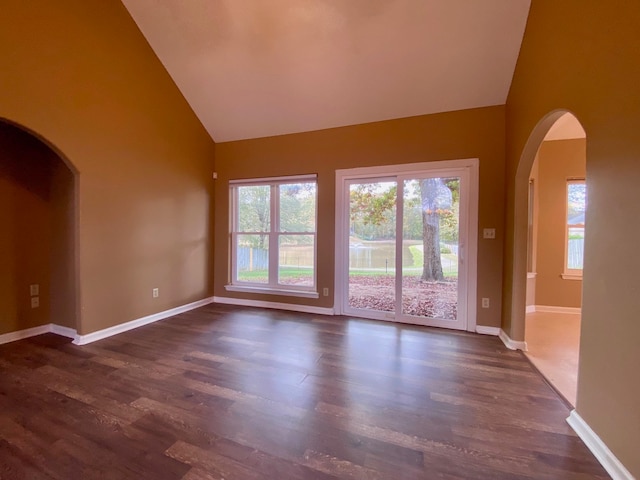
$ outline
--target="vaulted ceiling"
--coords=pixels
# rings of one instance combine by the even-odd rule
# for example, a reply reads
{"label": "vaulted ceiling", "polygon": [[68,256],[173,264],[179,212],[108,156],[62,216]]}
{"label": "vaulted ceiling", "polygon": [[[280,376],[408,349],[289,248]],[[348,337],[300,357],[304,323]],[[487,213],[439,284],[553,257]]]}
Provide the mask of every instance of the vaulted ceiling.
{"label": "vaulted ceiling", "polygon": [[531,0],[122,0],[136,23],[213,139],[218,142],[286,134],[440,112],[505,104],[523,35]]}

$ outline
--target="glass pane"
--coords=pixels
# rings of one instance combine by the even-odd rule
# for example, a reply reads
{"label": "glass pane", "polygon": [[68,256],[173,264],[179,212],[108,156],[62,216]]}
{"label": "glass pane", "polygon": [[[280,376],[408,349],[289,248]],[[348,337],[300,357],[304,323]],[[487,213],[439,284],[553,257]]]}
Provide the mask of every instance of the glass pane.
{"label": "glass pane", "polygon": [[586,186],[584,182],[570,182],[568,186],[567,225],[584,225],[585,221],[586,203],[587,198],[586,195]]}
{"label": "glass pane", "polygon": [[452,320],[457,320],[458,292],[458,257],[460,181],[459,177],[447,178],[412,179],[404,181],[403,209],[402,312],[407,315]]}
{"label": "glass pane", "polygon": [[302,182],[304,183],[283,184],[279,186],[280,204],[280,232],[315,232],[316,226],[316,182]]}
{"label": "glass pane", "polygon": [[583,181],[570,181],[567,186],[567,216],[568,236],[566,265],[567,269],[583,269],[584,247],[584,228],[587,198],[586,185]]}
{"label": "glass pane", "polygon": [[239,234],[237,238],[236,262],[237,280],[243,282],[268,283],[268,270],[269,266],[268,243],[268,235],[247,235]]}
{"label": "glass pane", "polygon": [[260,185],[258,186],[246,186],[238,187],[238,232],[270,232],[270,186],[266,185]]}
{"label": "glass pane", "polygon": [[278,283],[282,284],[313,287],[314,283],[314,259],[315,255],[314,250],[314,235],[281,235],[279,238],[279,252]]}
{"label": "glass pane", "polygon": [[350,188],[349,225],[349,281],[348,290],[350,307],[378,311],[395,311],[395,266],[396,208],[397,182],[373,182],[352,184]]}
{"label": "glass pane", "polygon": [[570,227],[568,230],[567,266],[568,269],[583,269],[584,247],[584,227]]}

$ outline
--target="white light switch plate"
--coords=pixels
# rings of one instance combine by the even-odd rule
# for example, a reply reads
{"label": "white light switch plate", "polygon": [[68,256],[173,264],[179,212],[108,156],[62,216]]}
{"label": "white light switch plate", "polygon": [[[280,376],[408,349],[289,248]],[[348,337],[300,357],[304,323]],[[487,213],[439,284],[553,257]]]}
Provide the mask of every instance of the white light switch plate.
{"label": "white light switch plate", "polygon": [[484,228],[483,231],[483,238],[486,239],[495,239],[495,228]]}

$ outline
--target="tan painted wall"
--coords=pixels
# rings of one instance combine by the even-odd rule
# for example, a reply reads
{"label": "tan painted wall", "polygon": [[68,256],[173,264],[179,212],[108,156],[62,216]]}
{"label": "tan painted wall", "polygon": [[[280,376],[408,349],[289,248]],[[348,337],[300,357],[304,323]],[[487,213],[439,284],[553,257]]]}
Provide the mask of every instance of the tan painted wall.
{"label": "tan painted wall", "polygon": [[[50,320],[50,277],[51,225],[53,206],[56,200],[51,189],[51,174],[56,159],[53,153],[34,138],[6,124],[0,122],[0,334],[47,324]],[[40,284],[40,306],[32,310],[29,289],[30,284]]]}
{"label": "tan painted wall", "polygon": [[582,281],[562,279],[561,275],[564,271],[566,228],[566,179],[577,178],[585,178],[585,169],[586,141],[582,139],[543,141],[538,154],[539,163],[537,195],[538,199],[538,229],[536,253],[536,305],[571,307],[581,307]]}
{"label": "tan painted wall", "polygon": [[[0,122],[0,251],[0,334],[50,323],[75,328],[77,322],[75,278],[75,195],[73,174],[56,153],[35,137],[17,127],[4,122]],[[40,306],[35,309],[30,308],[31,296],[28,289],[30,284],[38,284],[40,288],[39,298]]]}
{"label": "tan painted wall", "polygon": [[[514,217],[517,186],[515,181],[518,164],[528,138],[542,118],[556,109],[570,109],[583,125],[587,135],[587,170],[589,205],[586,221],[586,250],[577,411],[635,476],[640,477],[640,458],[637,454],[640,437],[639,381],[640,351],[637,344],[640,337],[638,278],[640,255],[635,254],[640,227],[634,219],[638,217],[640,170],[640,94],[640,64],[637,60],[640,49],[640,2],[618,0],[607,2],[592,0],[533,0],[526,31],[507,104],[507,232],[505,254],[504,327],[513,339],[522,340],[524,335],[522,324],[511,310],[512,305],[524,304],[524,290],[512,298],[512,289],[525,281],[512,277],[521,259],[512,237],[522,219]],[[546,133],[536,131],[536,136]]]}
{"label": "tan painted wall", "polygon": [[75,329],[78,322],[77,313],[77,290],[76,286],[77,276],[75,264],[75,253],[77,249],[76,234],[76,218],[77,214],[75,202],[75,179],[73,174],[59,157],[53,163],[51,175],[51,190],[52,206],[50,222],[51,241],[50,248],[50,322],[59,325]]}
{"label": "tan painted wall", "polygon": [[[36,132],[56,148],[79,171],[79,270],[81,318],[77,329],[84,334],[204,298],[211,293],[209,243],[210,190],[215,146],[158,60],[122,4],[114,1],[92,0],[32,1],[8,0],[3,2],[0,20],[0,118],[7,118]],[[152,300],[151,289],[160,287],[160,298]]]}
{"label": "tan painted wall", "polygon": [[216,185],[216,250],[215,295],[305,304],[327,307],[333,307],[332,296],[313,300],[267,295],[256,295],[225,292],[224,285],[228,283],[229,245],[228,237],[229,205],[228,181],[232,179],[314,173],[318,173],[318,288],[328,287],[333,293],[334,274],[335,214],[335,169],[478,157],[480,161],[480,188],[479,227],[496,227],[496,240],[479,240],[478,272],[478,298],[491,297],[491,309],[478,309],[478,325],[498,326],[500,318],[503,226],[504,130],[504,107],[492,107],[339,128],[306,133],[217,144],[216,167],[218,174]]}
{"label": "tan painted wall", "polygon": [[539,223],[539,155],[536,154],[530,173],[529,180],[533,182],[533,218],[532,233],[531,238],[527,237],[527,248],[531,250],[531,265],[528,264],[527,269],[526,294],[526,306],[534,306],[536,303],[536,275],[537,251]]}

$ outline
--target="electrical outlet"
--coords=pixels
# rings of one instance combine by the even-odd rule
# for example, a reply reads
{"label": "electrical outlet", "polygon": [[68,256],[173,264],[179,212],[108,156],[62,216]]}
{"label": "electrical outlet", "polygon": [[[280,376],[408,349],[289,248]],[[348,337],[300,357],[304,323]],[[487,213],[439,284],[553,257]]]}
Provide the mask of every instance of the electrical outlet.
{"label": "electrical outlet", "polygon": [[495,228],[484,228],[483,231],[483,238],[486,239],[495,239],[495,237],[496,233]]}
{"label": "electrical outlet", "polygon": [[158,298],[159,296],[159,288],[153,288],[152,291],[152,297],[154,298]]}
{"label": "electrical outlet", "polygon": [[31,284],[30,287],[30,296],[38,296],[39,294],[39,284]]}
{"label": "electrical outlet", "polygon": [[329,289],[325,287],[324,289],[323,287],[323,296],[325,296],[325,297],[329,295]]}
{"label": "electrical outlet", "polygon": [[31,297],[31,308],[38,308],[39,306],[39,297],[35,296],[37,297]]}
{"label": "electrical outlet", "polygon": [[489,308],[490,306],[490,299],[485,297],[486,298],[482,298],[482,308]]}

